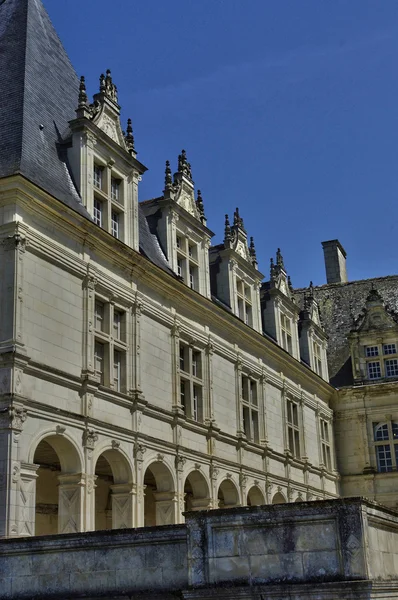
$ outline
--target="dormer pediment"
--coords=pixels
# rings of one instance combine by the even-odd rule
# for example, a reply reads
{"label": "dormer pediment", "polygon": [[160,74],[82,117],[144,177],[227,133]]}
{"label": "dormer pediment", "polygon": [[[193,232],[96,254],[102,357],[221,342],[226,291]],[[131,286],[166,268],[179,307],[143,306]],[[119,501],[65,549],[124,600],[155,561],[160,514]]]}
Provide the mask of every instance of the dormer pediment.
{"label": "dormer pediment", "polygon": [[382,331],[384,330],[398,327],[398,323],[395,314],[390,311],[385,305],[379,293],[373,288],[368,295],[364,309],[355,322],[354,329],[357,333],[365,333],[373,331]]}
{"label": "dormer pediment", "polygon": [[99,93],[94,95],[93,102],[89,105],[86,89],[84,76],[80,78],[79,103],[76,112],[78,118],[87,118],[99,129],[115,143],[136,158],[136,153],[134,145],[134,140],[131,119],[128,120],[127,133],[123,132],[120,121],[120,107],[118,103],[118,97],[117,88],[112,79],[110,70],[107,70],[106,75],[101,74],[100,79]]}

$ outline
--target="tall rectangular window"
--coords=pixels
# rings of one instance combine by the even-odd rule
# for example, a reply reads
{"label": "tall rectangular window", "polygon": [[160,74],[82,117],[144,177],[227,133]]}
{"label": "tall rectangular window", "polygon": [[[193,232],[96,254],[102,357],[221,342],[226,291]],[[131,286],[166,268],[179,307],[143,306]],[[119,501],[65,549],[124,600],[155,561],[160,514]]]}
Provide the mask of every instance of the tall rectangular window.
{"label": "tall rectangular window", "polygon": [[252,314],[252,290],[250,285],[246,284],[243,280],[237,279],[236,285],[237,295],[237,302],[238,314],[239,318],[243,321],[248,325],[252,327],[253,323]]}
{"label": "tall rectangular window", "polygon": [[326,469],[330,470],[332,467],[331,442],[330,435],[331,435],[330,430],[330,426],[328,422],[321,418],[320,423],[321,444],[322,456],[322,461],[326,468]]}
{"label": "tall rectangular window", "polygon": [[199,422],[203,422],[203,390],[202,367],[202,352],[190,345],[180,342],[179,348],[180,382],[180,403],[187,417]]}
{"label": "tall rectangular window", "polygon": [[176,236],[176,241],[175,245],[177,254],[177,275],[183,279],[186,285],[198,291],[199,287],[199,267],[197,245],[190,240],[190,239],[179,232]]}
{"label": "tall rectangular window", "polygon": [[300,430],[299,421],[298,404],[293,401],[288,399],[286,402],[286,409],[287,431],[288,448],[292,455],[298,458],[301,456],[300,449]]}
{"label": "tall rectangular window", "polygon": [[259,442],[259,414],[257,392],[258,385],[257,381],[245,375],[241,375],[241,399],[242,407],[243,429],[248,440],[257,443]]}
{"label": "tall rectangular window", "polygon": [[114,306],[113,303],[107,302],[102,299],[96,298],[94,305],[94,333],[95,337],[94,352],[94,370],[100,377],[101,384],[105,386],[110,387],[119,392],[124,392],[126,387],[126,360],[127,348],[125,330],[125,326],[126,312],[119,307]]}

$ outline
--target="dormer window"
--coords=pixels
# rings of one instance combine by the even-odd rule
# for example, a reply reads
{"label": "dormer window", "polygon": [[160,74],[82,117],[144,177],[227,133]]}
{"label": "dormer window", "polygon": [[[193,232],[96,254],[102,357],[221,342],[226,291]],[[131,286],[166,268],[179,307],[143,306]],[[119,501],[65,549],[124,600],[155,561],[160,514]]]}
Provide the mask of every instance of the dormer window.
{"label": "dormer window", "polygon": [[[364,352],[366,360],[366,368],[367,378],[370,380],[375,380],[383,378],[394,378],[398,377],[398,366],[397,345],[395,341],[377,345],[376,344],[370,345],[364,347]],[[380,357],[377,361],[372,359]],[[383,356],[388,357],[383,359]]]}
{"label": "dormer window", "polygon": [[103,167],[96,164],[94,166],[94,175],[93,179],[95,187],[101,190],[103,189]]}
{"label": "dormer window", "polygon": [[321,347],[318,343],[314,341],[313,344],[314,365],[314,369],[317,374],[322,377],[322,360]]}
{"label": "dormer window", "polygon": [[197,246],[190,241],[188,238],[181,235],[176,235],[177,261],[177,275],[183,278],[184,282],[193,289],[198,290],[199,286],[198,275],[199,272],[197,258]]}
{"label": "dormer window", "polygon": [[286,316],[286,315],[282,313],[280,319],[281,317],[281,333],[282,347],[288,352],[292,355],[292,332],[291,319]]}
{"label": "dormer window", "polygon": [[252,326],[252,310],[251,291],[251,287],[246,284],[243,280],[237,280],[237,294],[238,314],[240,319],[244,321],[247,325]]}

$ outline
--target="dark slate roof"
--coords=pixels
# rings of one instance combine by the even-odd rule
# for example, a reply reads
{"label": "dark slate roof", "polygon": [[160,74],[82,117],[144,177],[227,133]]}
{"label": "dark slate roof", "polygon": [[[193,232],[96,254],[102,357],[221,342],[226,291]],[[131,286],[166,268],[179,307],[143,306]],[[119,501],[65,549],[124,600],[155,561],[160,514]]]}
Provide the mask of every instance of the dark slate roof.
{"label": "dark slate roof", "polygon": [[0,177],[20,174],[69,206],[88,217],[72,180],[65,157],[58,149],[61,134],[67,127],[68,121],[75,117],[79,85],[78,78],[43,6],[41,0],[5,0],[0,6],[0,79],[2,83],[0,98]]}
{"label": "dark slate roof", "polygon": [[139,205],[139,236],[140,252],[148,258],[152,262],[170,274],[177,278],[177,276],[170,268],[158,241],[156,235],[151,233],[145,216],[142,208]]}
{"label": "dark slate roof", "polygon": [[[319,305],[322,324],[328,336],[328,362],[330,381],[336,387],[348,386],[353,384],[350,351],[347,336],[354,327],[356,320],[365,307],[366,299],[372,287],[378,291],[385,305],[394,311],[398,311],[398,275],[356,281],[345,283],[329,284],[313,288],[315,298]],[[309,290],[305,288],[294,291],[297,302],[302,307],[305,293]]]}
{"label": "dark slate roof", "polygon": [[[60,41],[41,0],[5,0],[0,6],[0,79],[2,83],[0,97],[0,178],[18,174],[22,175],[59,200],[91,220],[90,216],[82,204],[79,194],[74,184],[65,155],[60,148],[63,135],[70,130],[68,122],[75,118],[79,91],[79,80]],[[156,239],[150,232],[143,211],[139,208],[140,252],[158,266],[174,276]]]}

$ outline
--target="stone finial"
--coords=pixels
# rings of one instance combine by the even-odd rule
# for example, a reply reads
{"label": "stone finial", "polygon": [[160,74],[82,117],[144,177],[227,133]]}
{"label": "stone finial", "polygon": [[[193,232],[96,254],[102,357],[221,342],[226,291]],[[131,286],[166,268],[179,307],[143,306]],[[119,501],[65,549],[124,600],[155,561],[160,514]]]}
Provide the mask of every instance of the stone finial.
{"label": "stone finial", "polygon": [[383,304],[383,301],[379,293],[372,282],[370,291],[369,292],[367,297],[366,302],[376,302],[382,304]]}
{"label": "stone finial", "polygon": [[203,200],[200,189],[199,191],[198,189],[197,194],[196,206],[197,208],[201,219],[205,217]]}
{"label": "stone finial", "polygon": [[166,160],[165,173],[165,190],[171,190],[173,186],[172,177],[172,172],[170,166],[170,161]]}
{"label": "stone finial", "polygon": [[252,237],[250,237],[250,241],[249,252],[251,257],[256,261],[256,252],[254,242],[254,238]]}
{"label": "stone finial", "polygon": [[178,172],[182,174],[183,174],[190,179],[192,179],[192,172],[190,163],[187,160],[186,151],[183,149],[181,153],[178,157]]}
{"label": "stone finial", "polygon": [[118,102],[117,87],[113,82],[110,69],[106,70],[106,76],[103,74],[101,74],[100,79],[100,93],[102,93],[111,100],[116,103]]}
{"label": "stone finial", "polygon": [[273,281],[275,276],[275,267],[273,258],[271,256],[270,261],[270,280]]}
{"label": "stone finial", "polygon": [[79,92],[78,107],[80,108],[84,108],[89,105],[88,104],[88,98],[86,90],[85,80],[85,76],[81,76],[80,81]]}
{"label": "stone finial", "polygon": [[225,214],[225,225],[224,242],[225,244],[230,242],[231,240],[231,229],[228,214]]}
{"label": "stone finial", "polygon": [[241,228],[243,230],[244,230],[244,226],[243,219],[240,217],[239,212],[239,208],[237,207],[234,213],[234,226]]}
{"label": "stone finial", "polygon": [[290,274],[287,279],[288,283],[288,287],[290,292],[293,293],[293,286],[292,284]]}
{"label": "stone finial", "polygon": [[135,144],[133,133],[132,122],[133,121],[129,118],[127,122],[127,126],[125,138],[126,144],[128,149],[130,153],[135,153],[135,147],[134,142]]}
{"label": "stone finial", "polygon": [[284,268],[284,263],[283,256],[282,256],[280,248],[277,249],[276,258],[276,265],[279,267]]}

